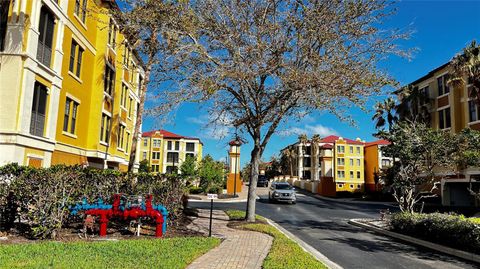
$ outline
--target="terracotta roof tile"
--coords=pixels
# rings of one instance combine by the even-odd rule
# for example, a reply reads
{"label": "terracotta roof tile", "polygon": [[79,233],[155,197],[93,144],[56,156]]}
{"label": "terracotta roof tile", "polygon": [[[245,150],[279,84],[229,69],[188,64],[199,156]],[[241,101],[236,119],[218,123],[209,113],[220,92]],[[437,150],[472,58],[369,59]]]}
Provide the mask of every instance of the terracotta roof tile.
{"label": "terracotta roof tile", "polygon": [[[340,138],[339,136],[331,135],[326,137],[321,140],[321,143],[335,143]],[[343,140],[344,140],[349,144],[364,145],[365,143],[360,141],[348,139],[347,138],[343,138]]]}

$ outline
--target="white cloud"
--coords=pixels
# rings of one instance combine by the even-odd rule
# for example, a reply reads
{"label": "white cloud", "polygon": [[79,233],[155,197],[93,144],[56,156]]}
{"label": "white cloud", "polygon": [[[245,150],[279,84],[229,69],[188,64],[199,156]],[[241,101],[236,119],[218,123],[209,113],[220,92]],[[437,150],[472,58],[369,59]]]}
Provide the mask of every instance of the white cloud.
{"label": "white cloud", "polygon": [[322,137],[325,137],[331,135],[338,135],[338,132],[332,128],[321,125],[322,124],[319,124],[315,125],[307,125],[306,127],[310,132],[310,134],[318,134]]}
{"label": "white cloud", "polygon": [[325,137],[331,135],[338,135],[338,132],[332,128],[324,126],[320,124],[316,124],[318,125],[304,125],[306,126],[302,128],[300,127],[291,127],[287,129],[279,131],[277,135],[284,136],[297,136],[302,134],[306,134],[310,136],[314,134],[318,134],[322,137]]}
{"label": "white cloud", "polygon": [[197,117],[191,117],[187,118],[187,121],[202,126],[199,135],[201,138],[206,139],[221,140],[228,136],[231,127],[229,118],[225,116],[217,117],[216,118],[211,114],[204,114]]}

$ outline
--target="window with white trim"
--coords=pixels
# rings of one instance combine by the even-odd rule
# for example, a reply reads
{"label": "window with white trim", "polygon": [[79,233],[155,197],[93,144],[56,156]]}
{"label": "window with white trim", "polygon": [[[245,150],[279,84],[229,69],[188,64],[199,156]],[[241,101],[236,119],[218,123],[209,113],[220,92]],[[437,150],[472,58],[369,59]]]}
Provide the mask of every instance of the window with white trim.
{"label": "window with white trim", "polygon": [[47,89],[45,86],[37,82],[36,82],[34,87],[34,91],[32,107],[31,113],[30,130],[30,134],[37,136],[44,136],[45,122],[46,118],[47,102],[47,95],[48,97]]}
{"label": "window with white trim", "polygon": [[86,19],[87,5],[88,0],[75,0],[74,14],[78,16],[83,23],[85,23]]}
{"label": "window with white trim", "polygon": [[124,143],[125,127],[125,126],[120,124],[119,126],[117,140],[117,147],[123,149]]}
{"label": "window with white trim", "polygon": [[104,142],[108,144],[109,142],[110,134],[110,130],[109,130],[111,122],[111,117],[104,113],[102,113],[101,123],[100,136],[100,141]]}
{"label": "window with white trim", "polygon": [[72,41],[70,55],[69,71],[73,73],[79,78],[80,78],[81,70],[82,58],[84,51],[84,49],[80,46],[78,44],[75,40],[72,39]]}
{"label": "window with white trim", "polygon": [[345,178],[345,171],[337,171],[337,174],[338,178]]}
{"label": "window with white trim", "polygon": [[337,163],[340,167],[341,166],[345,165],[345,159],[343,158],[337,158]]}
{"label": "window with white trim", "polygon": [[117,28],[118,28],[115,24],[113,20],[114,19],[110,19],[108,31],[108,39],[107,41],[111,48],[115,50],[116,44],[116,40]]}
{"label": "window with white trim", "polygon": [[67,97],[66,100],[65,106],[64,117],[63,131],[71,133],[71,134],[75,134],[76,126],[76,122],[78,111],[78,109],[79,103],[78,103]]}
{"label": "window with white trim", "polygon": [[338,153],[345,153],[345,146],[337,146],[337,149]]}

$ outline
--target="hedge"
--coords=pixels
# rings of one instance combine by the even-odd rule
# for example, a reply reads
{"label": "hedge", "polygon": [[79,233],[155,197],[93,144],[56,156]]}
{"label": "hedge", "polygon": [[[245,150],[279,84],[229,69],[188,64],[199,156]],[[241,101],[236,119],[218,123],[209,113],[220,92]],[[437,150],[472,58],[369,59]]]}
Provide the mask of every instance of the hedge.
{"label": "hedge", "polygon": [[100,197],[109,202],[113,194],[122,193],[127,195],[152,194],[156,203],[162,203],[169,212],[169,222],[172,223],[180,213],[183,205],[183,196],[185,192],[185,183],[175,176],[168,176],[143,173],[136,174],[110,170],[101,170],[87,167],[58,165],[47,168],[34,168],[16,165],[15,163],[0,167],[0,230],[8,230],[12,228],[15,220],[20,220],[21,224],[26,224],[25,235],[34,238],[55,238],[59,231],[63,227],[72,219],[69,213],[68,207],[78,202],[84,197],[91,202]]}
{"label": "hedge", "polygon": [[450,247],[480,254],[480,222],[476,219],[472,219],[466,218],[462,215],[436,213],[426,214],[401,212],[393,214],[390,223],[391,229],[396,232],[419,238],[444,245]]}

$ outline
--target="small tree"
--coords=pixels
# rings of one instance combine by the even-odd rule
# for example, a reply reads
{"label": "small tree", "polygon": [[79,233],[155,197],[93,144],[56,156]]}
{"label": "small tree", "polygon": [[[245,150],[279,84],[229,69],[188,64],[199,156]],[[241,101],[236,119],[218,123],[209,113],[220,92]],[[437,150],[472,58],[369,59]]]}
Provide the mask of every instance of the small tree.
{"label": "small tree", "polygon": [[215,161],[213,159],[210,155],[206,155],[201,161],[198,169],[198,176],[200,179],[200,186],[204,192],[208,192],[212,191],[217,192],[223,188],[225,178],[224,177],[224,163]]}
{"label": "small tree", "polygon": [[[480,167],[480,131],[472,130],[473,129],[466,128],[459,133],[457,137],[457,150],[455,155],[455,159],[457,166],[457,171],[460,171],[469,167]],[[480,202],[480,192],[476,192],[472,187],[472,179],[470,176],[470,185],[468,189],[471,194]]]}
{"label": "small tree", "polygon": [[185,159],[185,160],[180,167],[181,177],[186,180],[188,186],[189,185],[190,185],[197,175],[197,165],[196,158],[191,156],[187,155]]}
{"label": "small tree", "polygon": [[149,164],[149,161],[147,159],[143,159],[145,160],[140,161],[139,166],[139,172],[149,173],[151,172],[151,168]]}
{"label": "small tree", "polygon": [[394,191],[393,195],[402,211],[414,212],[414,205],[421,199],[432,194],[431,193],[436,187],[439,180],[439,175],[444,176],[446,172],[455,171],[455,166],[454,155],[456,151],[456,146],[455,139],[451,133],[440,130],[434,130],[428,127],[426,124],[412,121],[404,121],[394,125],[391,132],[381,132],[379,136],[393,143],[383,148],[385,156],[394,156],[399,159],[392,168],[395,172],[392,187]]}

